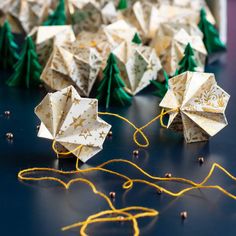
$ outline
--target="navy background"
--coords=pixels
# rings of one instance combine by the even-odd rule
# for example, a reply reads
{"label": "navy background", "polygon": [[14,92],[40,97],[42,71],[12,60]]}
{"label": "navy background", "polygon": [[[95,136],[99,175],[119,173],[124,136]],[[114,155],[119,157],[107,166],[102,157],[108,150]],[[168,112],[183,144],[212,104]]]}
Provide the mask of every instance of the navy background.
{"label": "navy background", "polygon": [[[88,187],[82,184],[74,184],[71,189],[67,191],[60,186],[53,184],[22,183],[16,178],[19,170],[30,167],[53,167],[63,169],[74,169],[75,159],[57,160],[51,149],[51,142],[37,137],[36,126],[40,123],[34,114],[33,109],[42,99],[46,92],[42,89],[8,88],[4,82],[8,74],[1,71],[0,102],[0,235],[59,236],[68,236],[79,235],[78,231],[61,232],[60,227],[85,219],[90,215],[108,207],[102,199],[94,195]],[[230,125],[207,143],[186,144],[180,136],[168,130],[160,129],[158,121],[146,130],[151,142],[149,149],[141,150],[138,158],[133,158],[132,153],[135,148],[132,138],[133,130],[121,121],[115,118],[103,117],[107,121],[113,125],[113,138],[106,140],[103,151],[91,159],[86,165],[94,166],[112,158],[122,158],[133,161],[154,175],[163,176],[166,172],[170,172],[175,176],[189,178],[195,181],[200,181],[206,176],[211,166],[215,162],[219,163],[236,176],[236,114],[235,110],[236,96],[235,90],[236,68],[236,52],[235,48],[236,38],[235,16],[236,6],[236,1],[229,0],[228,19],[228,52],[222,56],[220,61],[207,67],[207,71],[215,73],[220,86],[232,95],[226,113]],[[196,190],[181,197],[175,198],[165,195],[159,195],[152,189],[141,184],[135,184],[134,188],[126,193],[121,189],[122,180],[116,177],[98,172],[87,175],[105,194],[115,190],[117,196],[115,202],[117,208],[133,205],[138,205],[154,208],[160,211],[159,217],[152,219],[146,218],[139,221],[142,236],[157,235],[236,235],[236,201],[232,200],[215,190]],[[114,108],[110,110],[126,117],[140,127],[159,113],[158,105],[159,99],[150,94],[150,90],[146,90],[134,98],[132,106],[128,108]],[[128,223],[108,223],[89,226],[88,235],[132,235],[132,226]],[[220,185],[236,194],[236,184],[218,170],[209,182]],[[112,168],[135,177],[139,176],[138,172],[124,165],[115,164]],[[161,183],[175,192],[184,186],[174,183]],[[180,221],[179,213],[184,210],[188,211],[188,219],[184,222]],[[5,132],[11,132],[15,135],[12,143],[5,139]],[[206,160],[202,167],[197,163],[198,156],[203,156]],[[10,110],[12,114],[9,119],[3,115],[5,110]]]}

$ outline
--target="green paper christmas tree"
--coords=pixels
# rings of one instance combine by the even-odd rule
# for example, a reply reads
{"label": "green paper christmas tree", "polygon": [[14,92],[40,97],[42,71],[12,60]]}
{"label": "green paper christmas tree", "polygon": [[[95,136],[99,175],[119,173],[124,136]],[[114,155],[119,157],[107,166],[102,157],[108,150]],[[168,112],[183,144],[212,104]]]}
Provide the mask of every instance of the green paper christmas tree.
{"label": "green paper christmas tree", "polygon": [[203,40],[206,48],[209,54],[216,52],[227,50],[225,45],[221,40],[219,36],[219,34],[216,28],[208,21],[206,17],[206,13],[205,9],[201,9],[200,16],[200,21],[198,25],[204,36]]}
{"label": "green paper christmas tree", "polygon": [[195,60],[194,56],[194,52],[190,44],[188,43],[186,47],[184,52],[184,56],[180,62],[179,63],[179,69],[177,69],[175,75],[178,75],[183,73],[187,71],[191,71],[194,72],[196,67],[197,67],[197,62]]}
{"label": "green paper christmas tree", "polygon": [[47,20],[42,24],[46,26],[61,25],[65,25],[66,23],[66,19],[65,4],[64,0],[59,0],[58,6],[57,7],[54,12],[50,15],[49,14],[48,20]]}
{"label": "green paper christmas tree", "polygon": [[123,81],[120,76],[120,72],[116,62],[115,56],[111,53],[108,58],[106,67],[103,72],[104,77],[103,78],[98,88],[96,97],[103,105],[104,103],[107,109],[111,104],[121,105],[123,106],[132,104],[131,103],[131,96],[130,96],[126,93],[124,89],[125,85]]}
{"label": "green paper christmas tree", "polygon": [[123,10],[128,8],[127,0],[120,0],[117,7],[118,10]]}
{"label": "green paper christmas tree", "polygon": [[14,41],[14,38],[12,32],[11,34],[11,29],[10,25],[7,20],[6,20],[3,26],[0,30],[0,68],[7,69],[12,69],[14,64],[15,64],[19,57],[18,53],[17,52],[18,47]]}
{"label": "green paper christmas tree", "polygon": [[142,44],[142,41],[138,33],[135,33],[134,38],[133,36],[132,42],[139,45]]}
{"label": "green paper christmas tree", "polygon": [[25,86],[28,88],[31,86],[35,86],[39,84],[40,82],[41,67],[38,61],[38,57],[36,52],[34,43],[31,37],[27,37],[23,48],[18,61],[15,65],[14,68],[14,72],[7,82],[8,86]]}
{"label": "green paper christmas tree", "polygon": [[165,79],[164,83],[157,81],[153,80],[149,81],[154,85],[157,90],[154,93],[154,95],[159,97],[162,98],[164,97],[169,87],[168,83],[169,79],[169,77],[165,70],[163,68],[163,74]]}

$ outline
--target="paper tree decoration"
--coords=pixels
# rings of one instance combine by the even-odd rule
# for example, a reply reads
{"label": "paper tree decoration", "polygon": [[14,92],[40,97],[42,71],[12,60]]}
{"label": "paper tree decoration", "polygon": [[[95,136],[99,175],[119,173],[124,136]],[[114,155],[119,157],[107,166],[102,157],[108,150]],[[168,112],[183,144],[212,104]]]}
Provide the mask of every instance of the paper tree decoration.
{"label": "paper tree decoration", "polygon": [[117,9],[122,10],[126,9],[128,7],[127,0],[119,0],[119,2],[117,8]]}
{"label": "paper tree decoration", "polygon": [[119,69],[117,66],[115,56],[111,53],[107,61],[107,65],[103,72],[104,76],[98,88],[97,93],[97,98],[101,104],[105,104],[105,105],[107,109],[110,105],[116,104],[114,105],[123,105],[121,106],[130,105],[131,103],[131,97],[126,93],[124,89],[125,85],[120,76]]}
{"label": "paper tree decoration", "polygon": [[143,89],[149,85],[151,80],[156,80],[158,72],[162,67],[159,59],[156,54],[154,49],[146,46],[137,45],[130,42],[123,42],[117,47],[113,51],[113,53],[116,57],[118,66],[120,70],[121,76],[125,83],[127,91],[131,94],[135,95]]}
{"label": "paper tree decoration", "polygon": [[194,36],[189,35],[184,29],[180,29],[177,33],[167,30],[163,31],[162,28],[157,34],[154,42],[154,46],[159,57],[160,57],[163,67],[170,76],[174,75],[180,61],[184,56],[184,51],[188,43],[190,43],[193,50],[198,67],[196,67],[196,71],[202,72],[204,71],[207,52],[201,37],[196,35]]}
{"label": "paper tree decoration", "polygon": [[133,37],[132,42],[139,45],[140,44],[142,44],[142,42],[141,38],[140,38],[138,33],[135,33],[134,38]]}
{"label": "paper tree decoration", "polygon": [[195,60],[194,56],[194,52],[190,44],[188,43],[186,47],[184,52],[184,56],[179,63],[179,68],[176,72],[176,75],[181,74],[184,72],[189,71],[195,72],[195,68],[197,67],[197,62]]}
{"label": "paper tree decoration", "polygon": [[202,32],[203,32],[204,36],[203,40],[206,48],[209,54],[212,53],[226,50],[226,46],[225,45],[220,39],[219,34],[217,30],[214,26],[214,25],[209,22],[206,18],[206,11],[203,9],[201,9],[200,17],[200,21],[198,25]]}
{"label": "paper tree decoration", "polygon": [[70,85],[73,85],[81,96],[89,96],[90,93],[101,67],[102,61],[96,49],[92,48],[84,48],[79,46],[76,41],[73,43],[64,45],[64,44],[57,46],[55,44],[54,49],[42,73],[41,78],[44,83],[50,88],[54,90],[60,90]]}
{"label": "paper tree decoration", "polygon": [[169,86],[168,84],[169,82],[169,78],[165,70],[163,70],[163,74],[165,79],[164,82],[160,82],[155,80],[151,80],[151,82],[155,87],[157,89],[154,93],[154,95],[159,97],[162,98],[163,98],[168,90]]}
{"label": "paper tree decoration", "polygon": [[11,34],[11,29],[9,24],[6,20],[3,26],[0,30],[0,58],[1,56],[0,64],[0,68],[5,68],[3,69],[12,68],[14,64],[15,64],[19,57],[17,51],[18,47],[14,41],[14,38],[12,32]]}
{"label": "paper tree decoration", "polygon": [[38,0],[3,0],[5,1],[0,1],[0,16],[3,16],[3,18],[7,18],[12,28],[12,31],[18,33],[24,33],[28,34],[34,27],[40,25],[45,19],[45,18],[48,14],[51,2],[52,1]]}
{"label": "paper tree decoration", "polygon": [[41,65],[45,65],[51,54],[53,50],[53,47],[56,45],[60,46],[60,45],[73,42],[76,40],[72,27],[70,25],[66,25],[64,26],[40,26],[35,28],[30,34],[34,39],[36,45],[36,49],[39,59],[39,61]]}
{"label": "paper tree decoration", "polygon": [[[83,162],[85,162],[102,150],[102,146],[109,131],[111,126],[98,117],[98,103],[96,99],[81,98],[72,85],[60,91],[53,93],[49,93],[35,109],[35,113],[41,121],[40,130],[39,128],[38,137],[50,139],[55,141],[67,150],[70,151]],[[76,148],[81,145],[83,145],[81,149]]]}
{"label": "paper tree decoration", "polygon": [[225,110],[230,96],[222,89],[217,85],[214,74],[194,72],[186,72],[169,80],[169,89],[159,105],[167,110],[177,109],[170,114],[168,125],[168,128],[172,129],[178,132],[183,132],[185,139],[188,143],[208,140],[212,136],[216,134],[228,124],[225,115]]}
{"label": "paper tree decoration", "polygon": [[48,19],[42,24],[46,26],[53,25],[65,25],[66,23],[66,19],[65,4],[64,0],[59,0],[58,6],[57,7],[53,13],[49,15]]}
{"label": "paper tree decoration", "polygon": [[14,68],[14,72],[7,82],[8,86],[26,86],[27,88],[38,85],[40,82],[41,66],[38,61],[38,57],[36,52],[35,50],[35,46],[31,37],[27,37],[23,48],[18,61],[15,65]]}

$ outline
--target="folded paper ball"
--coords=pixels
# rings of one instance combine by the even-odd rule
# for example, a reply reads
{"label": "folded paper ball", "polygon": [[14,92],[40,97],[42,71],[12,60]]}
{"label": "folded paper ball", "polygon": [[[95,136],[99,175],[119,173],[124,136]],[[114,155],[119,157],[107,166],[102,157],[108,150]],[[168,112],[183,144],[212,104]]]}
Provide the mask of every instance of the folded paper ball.
{"label": "folded paper ball", "polygon": [[169,88],[165,96],[159,105],[167,110],[177,109],[170,113],[169,121],[167,127],[178,132],[183,132],[185,139],[188,143],[208,140],[210,137],[215,135],[227,125],[227,121],[225,115],[225,110],[230,97],[226,92],[217,85],[214,74],[194,72],[185,72],[169,80]]}
{"label": "folded paper ball", "polygon": [[[40,137],[54,140],[77,157],[83,162],[85,162],[103,149],[102,148],[103,143],[111,127],[110,125],[98,117],[98,101],[95,99],[81,98],[72,85],[62,90],[47,94],[40,104],[35,108],[35,112],[41,121],[41,123],[38,135]],[[82,149],[75,149],[81,145],[82,145]]]}

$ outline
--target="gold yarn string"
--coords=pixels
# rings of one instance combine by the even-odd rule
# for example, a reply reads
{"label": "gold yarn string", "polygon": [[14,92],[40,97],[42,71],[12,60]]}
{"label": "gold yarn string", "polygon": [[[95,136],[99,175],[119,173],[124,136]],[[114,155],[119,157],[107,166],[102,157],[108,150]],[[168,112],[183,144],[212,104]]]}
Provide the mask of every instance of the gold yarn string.
{"label": "gold yarn string", "polygon": [[[88,225],[103,222],[114,222],[127,221],[132,222],[133,230],[135,236],[139,236],[139,229],[137,219],[144,217],[152,217],[156,216],[160,213],[154,209],[136,206],[129,207],[118,209],[115,208],[110,198],[103,193],[97,190],[96,186],[91,181],[84,178],[76,178],[66,182],[58,178],[50,176],[36,177],[27,176],[33,173],[40,172],[49,172],[62,175],[79,174],[97,171],[102,171],[119,177],[125,179],[123,186],[122,184],[123,189],[131,189],[134,183],[141,183],[149,186],[157,190],[173,197],[179,197],[195,189],[216,189],[232,199],[236,200],[236,196],[230,193],[219,185],[205,185],[214,173],[215,169],[219,169],[236,182],[236,177],[231,174],[219,164],[215,163],[212,166],[208,174],[201,183],[197,183],[188,179],[172,177],[170,178],[157,177],[150,174],[134,163],[130,161],[121,159],[115,159],[107,161],[96,167],[87,168],[83,170],[79,168],[79,158],[76,159],[76,170],[70,171],[64,171],[51,168],[32,168],[20,171],[18,174],[18,179],[25,181],[53,181],[62,185],[65,189],[69,189],[72,184],[78,182],[84,183],[90,186],[94,194],[96,194],[103,198],[107,203],[110,209],[99,212],[88,217],[85,221],[76,223],[62,228],[63,231],[75,228],[80,226],[80,235],[87,236],[86,231]],[[176,112],[176,108],[172,110],[166,111],[162,110],[160,115],[157,116],[145,125],[140,128],[136,127],[131,121],[115,113],[101,112],[98,114],[103,115],[107,115],[114,116],[121,119],[131,125],[135,130],[133,137],[134,141],[138,146],[143,147],[149,146],[149,141],[143,130],[154,122],[159,119],[162,126],[166,127],[162,121],[163,116],[172,112]],[[145,177],[150,179],[151,181],[143,179],[133,179],[121,173],[113,171],[104,167],[113,163],[127,164],[139,171]],[[152,182],[156,182],[161,181],[177,182],[190,185],[191,187],[185,188],[178,192],[173,192]],[[56,141],[54,140],[52,144],[52,148],[57,155],[66,156],[78,150],[82,150],[83,146],[81,144],[72,151],[64,152],[59,152],[56,148]],[[145,141],[145,144],[141,144],[136,137],[138,133],[142,136]],[[130,211],[138,211],[141,213],[130,213]],[[117,216],[110,216],[111,214]]]}

